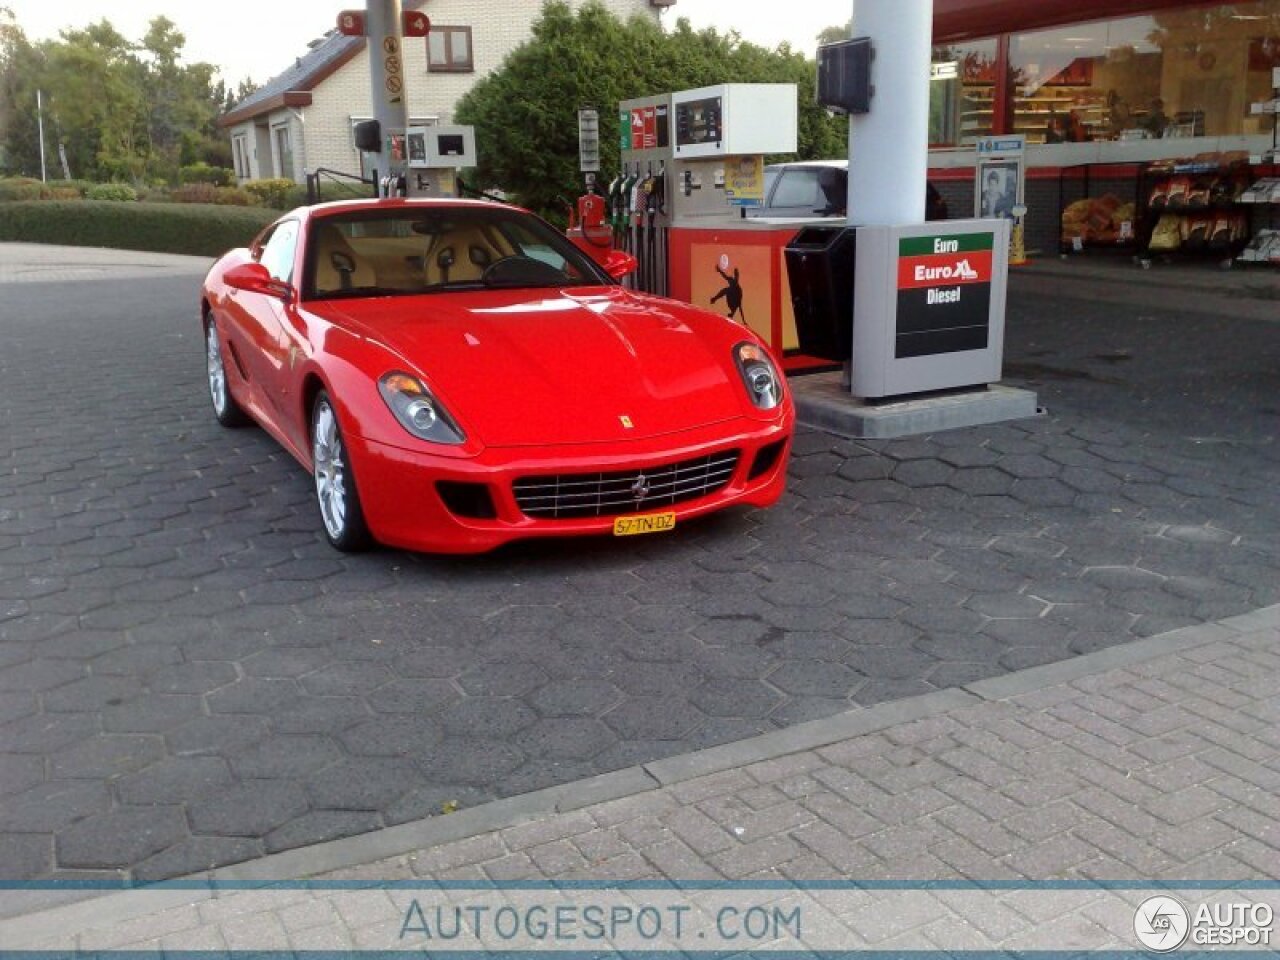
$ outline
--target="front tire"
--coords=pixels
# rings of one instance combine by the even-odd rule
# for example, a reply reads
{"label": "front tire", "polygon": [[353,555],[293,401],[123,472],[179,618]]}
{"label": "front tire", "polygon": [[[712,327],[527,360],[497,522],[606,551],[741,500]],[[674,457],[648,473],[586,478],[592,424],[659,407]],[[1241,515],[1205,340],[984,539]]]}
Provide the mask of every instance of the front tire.
{"label": "front tire", "polygon": [[312,412],[312,456],[316,496],[324,531],[331,545],[343,552],[360,552],[372,545],[372,539],[365,521],[348,453],[334,407],[326,392],[320,391],[316,398]]}
{"label": "front tire", "polygon": [[221,346],[214,320],[211,316],[207,316],[205,322],[205,335],[207,378],[209,392],[216,419],[223,427],[238,428],[246,425],[250,422],[249,418],[235,400],[230,389]]}

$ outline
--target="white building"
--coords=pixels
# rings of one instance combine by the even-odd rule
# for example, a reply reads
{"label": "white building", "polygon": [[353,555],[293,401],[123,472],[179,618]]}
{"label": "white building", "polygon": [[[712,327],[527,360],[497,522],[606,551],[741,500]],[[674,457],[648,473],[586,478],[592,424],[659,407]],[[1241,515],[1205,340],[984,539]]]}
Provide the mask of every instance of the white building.
{"label": "white building", "polygon": [[[278,177],[303,181],[306,173],[323,168],[360,173],[360,156],[354,145],[353,125],[373,115],[366,39],[343,36],[334,31],[317,41],[293,66],[264,85],[222,117],[218,123],[230,134],[236,175],[242,181]],[[541,14],[543,0],[430,0],[431,35],[426,39],[405,38],[402,48],[411,124],[450,123],[456,103],[481,78],[501,65],[508,54],[530,37],[532,24]],[[640,12],[654,17],[676,0],[601,0],[606,9],[625,20]],[[406,11],[427,7],[421,0],[405,0]],[[575,10],[588,0],[567,0]]]}

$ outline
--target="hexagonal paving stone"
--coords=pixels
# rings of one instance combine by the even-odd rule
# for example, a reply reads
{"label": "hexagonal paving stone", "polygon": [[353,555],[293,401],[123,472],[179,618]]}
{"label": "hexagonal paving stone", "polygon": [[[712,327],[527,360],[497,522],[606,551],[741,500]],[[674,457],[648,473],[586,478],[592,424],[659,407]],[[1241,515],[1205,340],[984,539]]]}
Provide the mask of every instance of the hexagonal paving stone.
{"label": "hexagonal paving stone", "polygon": [[466,693],[472,696],[501,697],[520,696],[546,683],[548,678],[545,672],[535,664],[523,662],[482,664],[465,672],[458,678],[458,683]]}
{"label": "hexagonal paving stone", "polygon": [[188,817],[194,833],[225,837],[230,836],[258,837],[304,813],[310,808],[301,782],[272,779],[242,781],[219,789],[216,794],[187,805]]}
{"label": "hexagonal paving stone", "polygon": [[90,817],[75,824],[58,833],[56,839],[56,856],[59,867],[69,869],[113,869],[122,864],[139,863],[184,839],[187,831],[186,821],[179,807],[122,808]]}
{"label": "hexagonal paving stone", "polygon": [[52,833],[90,816],[110,810],[112,803],[106,784],[90,780],[58,780],[39,783],[24,791],[8,797],[0,811],[0,831],[16,833]]}
{"label": "hexagonal paving stone", "polygon": [[27,662],[18,663],[0,670],[0,691],[16,691],[25,692],[50,690],[85,677],[85,666],[75,662],[58,660],[32,660]]}
{"label": "hexagonal paving stone", "polygon": [[[44,762],[42,757],[33,755],[0,755],[0,796],[16,794],[36,786],[44,781]],[[5,814],[0,814],[1,821]]]}
{"label": "hexagonal paving stone", "polygon": [[237,776],[246,779],[300,779],[343,757],[342,751],[333,739],[317,735],[274,736],[230,757],[231,766]]}
{"label": "hexagonal paving stone", "polygon": [[768,716],[784,699],[778,692],[755,678],[718,677],[707,681],[693,693],[693,700],[701,711],[711,717],[750,719],[755,720]]}
{"label": "hexagonal paving stone", "polygon": [[6,875],[15,880],[34,879],[48,875],[53,870],[53,842],[50,836],[43,834],[8,834],[0,837],[0,862],[4,862]]}
{"label": "hexagonal paving stone", "polygon": [[939,459],[929,458],[900,463],[894,471],[892,478],[913,488],[945,485],[954,473],[955,468]]}
{"label": "hexagonal paving stone", "polygon": [[56,779],[86,779],[107,780],[144,768],[164,756],[164,741],[157,735],[100,734],[54,754],[50,759],[50,775]]}
{"label": "hexagonal paving stone", "polygon": [[375,712],[389,714],[411,713],[416,714],[434,713],[442,708],[459,700],[461,695],[451,681],[443,680],[414,679],[401,679],[382,686],[366,695],[364,699]]}
{"label": "hexagonal paving stone", "polygon": [[559,717],[552,719],[540,720],[519,732],[513,740],[514,745],[536,762],[552,759],[587,759],[598,754],[617,740],[616,734],[597,719],[589,717]]}
{"label": "hexagonal paving stone", "polygon": [[304,695],[295,680],[288,678],[243,677],[207,695],[205,699],[211,714],[273,714],[278,711],[286,710]]}
{"label": "hexagonal paving stone", "polygon": [[205,694],[231,683],[237,679],[236,671],[232,663],[217,661],[198,661],[177,664],[160,669],[148,678],[148,689],[158,693],[185,694]]}
{"label": "hexagonal paving stone", "polygon": [[483,787],[499,784],[504,776],[521,766],[526,761],[525,754],[511,743],[500,740],[485,740],[463,737],[449,737],[432,747],[420,753],[414,760],[417,771],[426,782],[432,784],[444,783]]}
{"label": "hexagonal paving stone", "polygon": [[442,710],[438,716],[439,721],[448,733],[458,736],[489,738],[500,738],[509,737],[532,723],[538,718],[525,704],[517,700],[483,697],[474,697],[465,699]]}
{"label": "hexagonal paving stone", "polygon": [[388,667],[381,663],[349,661],[331,664],[301,678],[302,685],[309,693],[326,696],[353,695],[357,696],[369,693],[394,679]]}
{"label": "hexagonal paving stone", "polygon": [[1009,494],[1013,487],[1015,477],[996,469],[979,467],[959,471],[948,481],[948,485],[961,492],[973,496],[992,496]]}
{"label": "hexagonal paving stone", "polygon": [[618,702],[621,695],[617,688],[607,681],[596,677],[585,677],[552,681],[543,686],[524,699],[543,717],[563,717],[583,715],[599,715]]}
{"label": "hexagonal paving stone", "polygon": [[122,803],[139,806],[187,803],[215,795],[233,779],[227,761],[220,757],[199,756],[195,757],[170,757],[152,765],[142,771],[120,779],[114,785]]}
{"label": "hexagonal paving stone", "polygon": [[979,593],[968,599],[964,605],[976,612],[994,619],[1038,619],[1049,606],[1045,601],[1029,596],[1007,593]]}
{"label": "hexagonal paving stone", "polygon": [[263,739],[268,733],[267,720],[257,716],[228,714],[220,716],[204,716],[198,717],[167,733],[165,738],[171,750],[177,755],[221,754],[227,756]]}
{"label": "hexagonal paving stone", "polygon": [[677,740],[689,733],[707,718],[690,701],[680,697],[634,697],[624,702],[602,718],[606,724],[624,738],[634,740]]}
{"label": "hexagonal paving stone", "polygon": [[861,678],[849,667],[842,663],[813,660],[798,660],[785,663],[768,675],[767,680],[769,684],[794,696],[844,699],[861,683]]}
{"label": "hexagonal paving stone", "polygon": [[349,752],[357,756],[411,757],[440,741],[443,736],[442,726],[432,718],[416,715],[387,715],[364,721],[344,731],[339,738]]}

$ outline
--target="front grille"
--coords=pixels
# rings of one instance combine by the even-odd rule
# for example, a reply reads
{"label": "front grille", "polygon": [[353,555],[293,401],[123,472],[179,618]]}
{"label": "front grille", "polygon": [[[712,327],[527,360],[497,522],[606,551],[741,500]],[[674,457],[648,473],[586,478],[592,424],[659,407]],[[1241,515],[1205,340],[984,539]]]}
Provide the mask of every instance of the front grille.
{"label": "front grille", "polygon": [[704,497],[723,489],[731,479],[740,459],[740,451],[730,450],[673,464],[621,472],[523,477],[514,481],[513,490],[518,506],[527,517],[544,519],[575,519],[623,515],[667,507]]}

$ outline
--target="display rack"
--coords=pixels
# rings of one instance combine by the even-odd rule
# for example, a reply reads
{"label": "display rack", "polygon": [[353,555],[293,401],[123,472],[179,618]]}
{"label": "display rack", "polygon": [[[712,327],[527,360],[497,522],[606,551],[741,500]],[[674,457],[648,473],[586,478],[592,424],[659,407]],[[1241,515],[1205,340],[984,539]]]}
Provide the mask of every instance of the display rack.
{"label": "display rack", "polygon": [[1248,164],[1224,162],[1219,158],[1200,157],[1182,162],[1144,165],[1139,181],[1139,195],[1141,199],[1145,256],[1149,259],[1159,258],[1218,257],[1226,266],[1248,246],[1252,232],[1251,216],[1242,196],[1253,177]]}
{"label": "display rack", "polygon": [[[1061,218],[1060,251],[1063,256],[1095,251],[1135,254],[1140,250],[1142,237],[1141,210],[1141,178],[1138,164],[1132,163],[1102,162],[1063,167],[1058,177],[1058,205],[1060,218],[1073,205],[1091,201],[1110,208],[1103,198],[1113,196],[1121,202],[1109,209],[1106,226],[1101,223],[1102,210],[1088,212],[1095,218],[1091,227],[1086,216],[1078,233]],[[1100,181],[1110,183],[1129,181],[1124,191],[1109,190],[1094,197],[1096,184]],[[1115,218],[1127,206],[1131,208],[1132,216],[1129,220]],[[1128,196],[1128,200],[1121,199],[1122,194]]]}

